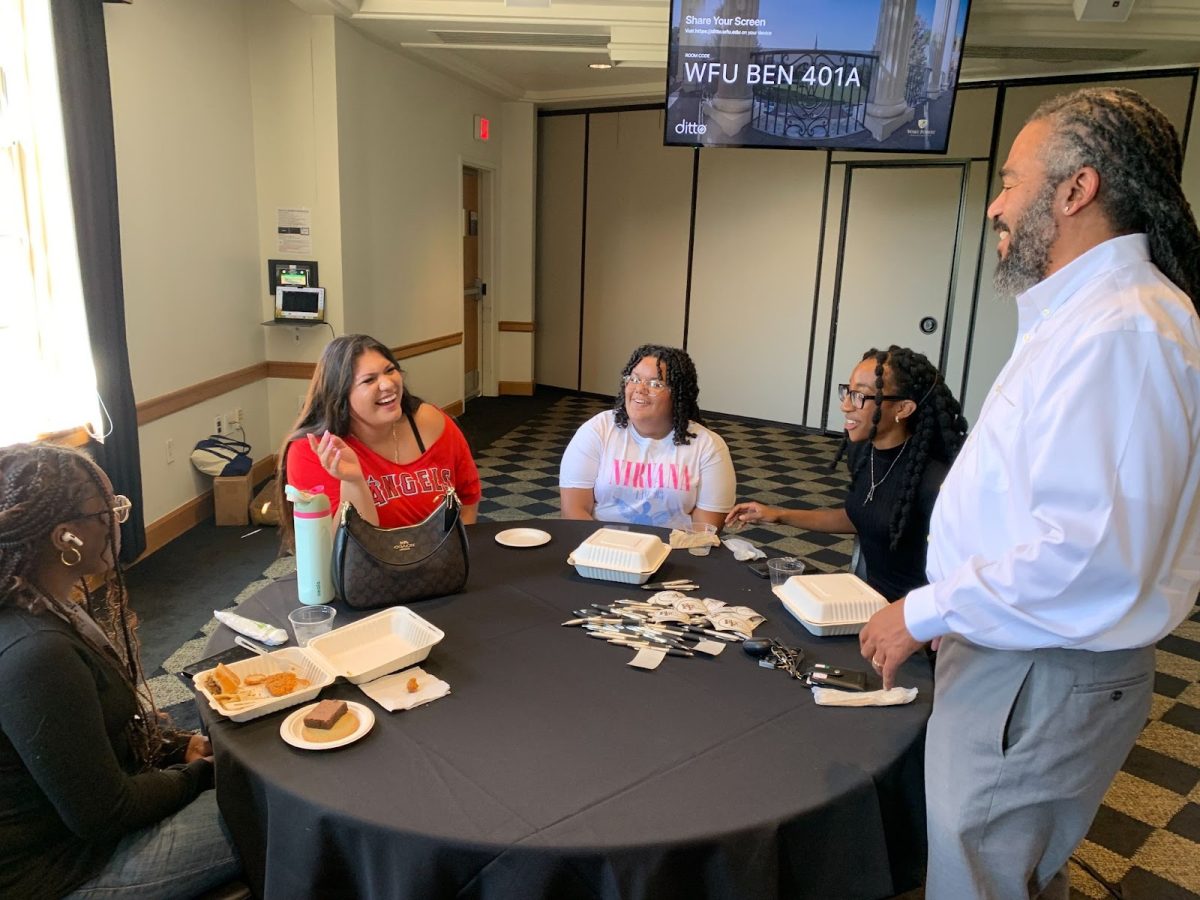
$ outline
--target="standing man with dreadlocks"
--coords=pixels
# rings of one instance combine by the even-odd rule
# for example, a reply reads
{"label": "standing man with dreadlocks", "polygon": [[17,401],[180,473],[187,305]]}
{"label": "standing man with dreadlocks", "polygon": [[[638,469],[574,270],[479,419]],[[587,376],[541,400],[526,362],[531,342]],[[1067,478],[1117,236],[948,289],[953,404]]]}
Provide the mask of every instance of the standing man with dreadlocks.
{"label": "standing man with dreadlocks", "polygon": [[1181,188],[1182,152],[1173,127],[1143,96],[1126,89],[1087,89],[1046,102],[1019,133],[1001,172],[1003,188],[987,211],[1000,237],[996,289],[1017,299],[1019,330],[1014,352],[999,375],[935,505],[928,558],[929,584],[877,614],[860,635],[862,651],[891,686],[898,665],[926,640],[941,638],[934,705],[926,745],[929,864],[926,894],[931,900],[1068,896],[1067,863],[1148,715],[1154,675],[1154,645],[1191,611],[1200,584],[1200,325],[1193,303],[1200,295],[1200,233]]}

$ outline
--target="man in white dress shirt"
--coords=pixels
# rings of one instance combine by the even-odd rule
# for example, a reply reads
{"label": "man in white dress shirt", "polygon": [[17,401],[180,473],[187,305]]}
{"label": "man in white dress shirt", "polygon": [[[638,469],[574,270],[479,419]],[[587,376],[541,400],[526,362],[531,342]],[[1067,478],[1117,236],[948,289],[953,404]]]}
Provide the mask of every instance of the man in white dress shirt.
{"label": "man in white dress shirt", "polygon": [[1003,187],[987,211],[999,236],[996,287],[1016,299],[1020,326],[1014,350],[983,406],[981,415],[944,483],[932,517],[927,572],[931,583],[877,614],[861,633],[862,651],[891,687],[898,666],[925,641],[940,640],[934,706],[925,743],[929,862],[926,896],[930,899],[1068,897],[1066,865],[1148,716],[1155,667],[1153,645],[1186,618],[1200,590],[1200,331],[1194,301],[1200,298],[1200,234],[1180,185],[1182,153],[1173,127],[1143,96],[1125,89],[1087,89],[1044,103],[1019,133],[1001,172]]}

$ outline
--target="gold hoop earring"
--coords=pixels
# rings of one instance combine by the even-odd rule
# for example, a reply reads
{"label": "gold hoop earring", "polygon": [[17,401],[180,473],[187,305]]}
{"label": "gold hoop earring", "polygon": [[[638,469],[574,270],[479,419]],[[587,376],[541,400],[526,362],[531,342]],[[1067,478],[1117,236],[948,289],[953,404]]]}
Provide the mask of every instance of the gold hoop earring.
{"label": "gold hoop earring", "polygon": [[[60,559],[63,564],[68,567],[73,567],[79,564],[82,560],[82,555],[78,548],[72,546],[68,547],[60,553]],[[65,554],[69,551],[75,554],[74,560],[68,560]]]}

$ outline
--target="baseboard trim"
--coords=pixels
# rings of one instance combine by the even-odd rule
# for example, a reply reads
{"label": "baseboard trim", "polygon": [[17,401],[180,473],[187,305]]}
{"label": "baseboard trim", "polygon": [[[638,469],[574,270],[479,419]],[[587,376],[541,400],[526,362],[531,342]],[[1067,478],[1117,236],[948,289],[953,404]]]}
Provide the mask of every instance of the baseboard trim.
{"label": "baseboard trim", "polygon": [[502,396],[533,396],[535,384],[531,381],[500,381],[498,384],[498,394]]}
{"label": "baseboard trim", "polygon": [[454,417],[461,415],[465,408],[464,400],[458,400],[441,408],[448,415]]}
{"label": "baseboard trim", "polygon": [[534,322],[502,320],[497,323],[497,330],[500,332],[531,333],[535,332],[536,327]]}
{"label": "baseboard trim", "polygon": [[[146,526],[146,550],[134,561],[135,565],[167,544],[202,522],[214,516],[214,506],[213,493],[211,489],[189,501]],[[277,455],[272,454],[254,463],[251,470],[252,483],[256,485],[274,474]]]}

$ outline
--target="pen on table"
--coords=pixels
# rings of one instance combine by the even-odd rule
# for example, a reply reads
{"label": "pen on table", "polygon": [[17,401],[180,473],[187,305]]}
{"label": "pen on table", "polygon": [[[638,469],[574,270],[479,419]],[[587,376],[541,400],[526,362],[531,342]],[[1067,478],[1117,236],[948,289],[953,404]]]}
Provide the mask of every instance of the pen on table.
{"label": "pen on table", "polygon": [[659,645],[629,640],[610,640],[609,642],[622,646],[640,649],[646,649],[655,650],[672,656],[693,657],[694,652],[676,647],[664,647]]}

